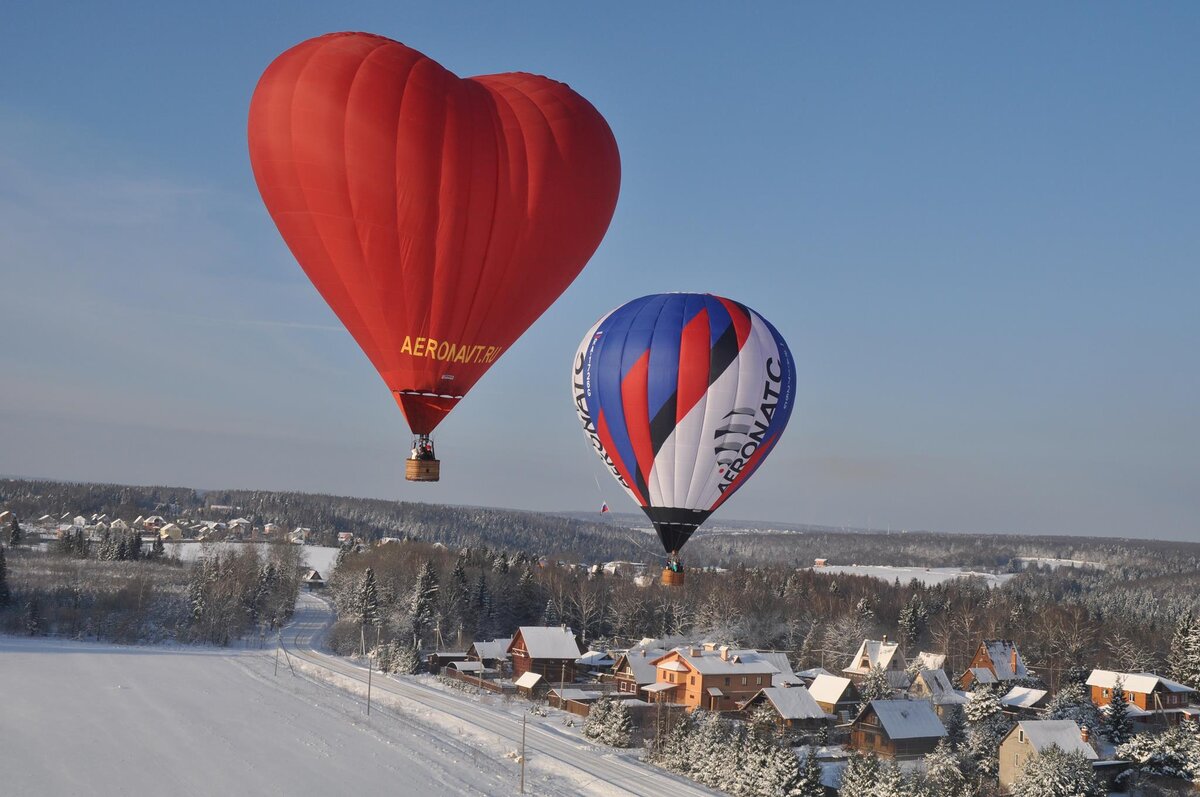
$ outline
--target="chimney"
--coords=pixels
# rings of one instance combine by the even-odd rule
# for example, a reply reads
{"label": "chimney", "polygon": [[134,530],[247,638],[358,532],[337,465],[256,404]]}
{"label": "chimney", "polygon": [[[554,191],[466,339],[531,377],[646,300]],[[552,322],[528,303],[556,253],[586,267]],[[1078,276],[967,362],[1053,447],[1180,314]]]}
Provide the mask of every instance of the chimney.
{"label": "chimney", "polygon": [[693,645],[690,649],[690,657],[697,657],[701,656],[701,650]]}
{"label": "chimney", "polygon": [[646,655],[646,649],[644,648],[643,647],[640,651],[641,656],[644,658]]}
{"label": "chimney", "polygon": [[729,661],[729,650],[728,646],[720,646],[720,656],[723,661]]}
{"label": "chimney", "polygon": [[1017,650],[1014,643],[1011,649],[1010,662],[1011,660],[1011,669],[1015,676],[1017,672],[1017,668],[1018,656]]}
{"label": "chimney", "polygon": [[886,634],[882,636],[882,644],[885,645],[888,643],[888,638]]}
{"label": "chimney", "polygon": [[1086,744],[1089,743],[1089,728],[1086,726],[1081,726],[1080,732],[1081,736],[1081,740]]}

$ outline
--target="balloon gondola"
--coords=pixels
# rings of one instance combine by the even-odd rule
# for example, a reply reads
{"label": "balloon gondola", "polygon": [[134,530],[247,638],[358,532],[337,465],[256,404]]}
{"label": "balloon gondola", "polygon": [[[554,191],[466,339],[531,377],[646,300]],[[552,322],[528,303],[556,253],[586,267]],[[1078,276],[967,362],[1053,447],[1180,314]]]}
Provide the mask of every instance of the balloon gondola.
{"label": "balloon gondola", "polygon": [[685,582],[680,550],[698,527],[754,474],[777,443],[789,419],[795,399],[795,368],[791,353],[777,330],[758,313],[732,300],[708,294],[656,294],[631,301],[605,315],[584,336],[573,362],[572,395],[585,437],[618,483],[645,512],[668,554],[661,582],[672,586]]}
{"label": "balloon gondola", "polygon": [[[619,153],[608,124],[590,103],[563,83],[523,72],[460,78],[416,50],[384,37],[363,33],[335,33],[304,41],[275,58],[259,80],[250,105],[248,131],[250,160],[263,201],[292,254],[382,377],[418,441],[432,445],[430,434],[494,363],[573,281],[599,245],[614,212],[620,181]],[[406,464],[406,479],[437,481],[439,460],[412,456]]]}

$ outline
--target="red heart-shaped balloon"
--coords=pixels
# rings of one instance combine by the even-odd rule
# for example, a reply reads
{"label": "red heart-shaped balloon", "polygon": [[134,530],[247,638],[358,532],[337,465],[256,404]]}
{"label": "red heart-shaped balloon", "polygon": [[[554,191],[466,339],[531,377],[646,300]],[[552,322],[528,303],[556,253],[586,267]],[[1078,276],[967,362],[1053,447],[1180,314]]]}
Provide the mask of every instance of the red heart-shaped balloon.
{"label": "red heart-shaped balloon", "polygon": [[266,206],[296,259],[393,391],[414,432],[427,435],[500,355],[569,286],[599,245],[615,210],[620,178],[619,154],[610,128],[593,106],[564,84],[540,76],[511,73],[461,79],[421,53],[387,38],[363,33],[336,33],[305,41],[276,58],[258,82],[249,110],[249,150],[255,177]]}

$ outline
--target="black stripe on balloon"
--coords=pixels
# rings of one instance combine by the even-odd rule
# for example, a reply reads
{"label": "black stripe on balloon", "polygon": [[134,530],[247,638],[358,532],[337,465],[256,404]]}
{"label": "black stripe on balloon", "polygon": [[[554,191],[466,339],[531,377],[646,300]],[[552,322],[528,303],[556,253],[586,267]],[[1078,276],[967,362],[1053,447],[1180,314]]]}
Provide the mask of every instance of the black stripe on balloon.
{"label": "black stripe on balloon", "polygon": [[651,420],[650,431],[653,454],[657,455],[676,426],[677,422],[676,416],[677,408],[678,392],[676,391],[664,404]]}
{"label": "black stripe on balloon", "polygon": [[708,382],[709,386],[713,385],[721,375],[738,356],[738,346],[735,326],[731,322],[713,345],[710,354],[710,370]]}

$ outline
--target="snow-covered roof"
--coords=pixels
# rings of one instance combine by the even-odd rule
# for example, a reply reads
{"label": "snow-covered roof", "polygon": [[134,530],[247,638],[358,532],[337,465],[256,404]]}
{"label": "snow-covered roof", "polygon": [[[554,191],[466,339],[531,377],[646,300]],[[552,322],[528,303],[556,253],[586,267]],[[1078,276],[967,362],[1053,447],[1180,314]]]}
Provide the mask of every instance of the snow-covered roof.
{"label": "snow-covered roof", "polygon": [[944,669],[946,654],[940,654],[922,651],[918,655],[912,664],[918,669],[931,670],[939,670]]}
{"label": "snow-covered roof", "polygon": [[1096,760],[1098,756],[1091,746],[1083,741],[1080,727],[1072,720],[1029,720],[1018,722],[1011,734],[1022,730],[1026,739],[1038,752],[1043,752],[1051,746],[1056,746],[1064,752],[1079,754],[1090,760]]}
{"label": "snow-covered roof", "polygon": [[[774,674],[778,672],[777,668],[755,649],[737,650],[723,647],[713,650],[705,650],[690,647],[676,648],[667,655],[676,654],[692,669],[704,675],[737,675]],[[656,666],[664,666],[656,662]]]}
{"label": "snow-covered roof", "polygon": [[634,682],[640,685],[652,683],[656,680],[656,670],[653,661],[669,652],[659,648],[648,648],[638,647],[628,651],[623,655],[632,673]]}
{"label": "snow-covered roof", "polygon": [[664,692],[676,688],[678,684],[663,682],[658,682],[644,687],[645,691],[652,693]]}
{"label": "snow-covered roof", "polygon": [[946,673],[941,669],[926,670],[918,671],[917,677],[922,683],[934,705],[946,705],[965,704],[970,701],[965,692],[955,690]]}
{"label": "snow-covered roof", "polygon": [[822,675],[834,675],[832,673],[822,667],[816,667],[808,669],[795,673],[802,678],[809,678],[814,679]]}
{"label": "snow-covered roof", "polygon": [[864,640],[848,667],[844,668],[842,672],[851,672],[857,674],[865,674],[875,667],[879,667],[886,670],[892,665],[899,649],[899,643],[875,640]]}
{"label": "snow-covered roof", "polygon": [[922,700],[873,700],[868,709],[873,710],[890,739],[895,740],[925,738],[937,738],[946,736],[946,730],[929,702]]}
{"label": "snow-covered roof", "polygon": [[518,687],[530,689],[538,685],[542,680],[542,675],[532,671],[527,671],[520,676],[514,683]]}
{"label": "snow-covered roof", "polygon": [[1093,670],[1085,683],[1089,686],[1111,689],[1115,688],[1117,679],[1122,679],[1122,687],[1125,691],[1148,694],[1161,687],[1165,691],[1180,693],[1189,693],[1197,691],[1185,685],[1154,674],[1146,673],[1123,673],[1105,670]]}
{"label": "snow-covered roof", "polygon": [[476,640],[472,646],[477,656],[481,659],[490,659],[503,660],[508,658],[507,650],[512,641],[511,638],[504,638],[487,641],[481,640]]}
{"label": "snow-covered roof", "polygon": [[611,667],[615,662],[609,653],[604,651],[590,650],[576,660],[577,664],[588,667]]}
{"label": "snow-covered roof", "polygon": [[998,681],[991,671],[986,668],[970,668],[969,671],[977,682],[981,684],[992,684]]}
{"label": "snow-covered roof", "polygon": [[998,701],[1003,705],[1014,708],[1033,708],[1048,694],[1047,690],[1036,689],[1025,687],[1014,687]]}
{"label": "snow-covered roof", "polygon": [[482,672],[484,669],[484,665],[479,661],[456,661],[448,663],[450,666],[461,672]]}
{"label": "snow-covered roof", "polygon": [[984,640],[982,644],[985,648],[995,671],[996,678],[1000,681],[1026,678],[1029,674],[1027,669],[1014,642],[1010,640]]}
{"label": "snow-covered roof", "polygon": [[602,692],[578,689],[579,688],[553,688],[550,691],[562,699],[580,702],[593,701],[598,699],[603,696]]}
{"label": "snow-covered roof", "polygon": [[[775,709],[781,718],[789,720],[810,719],[823,719],[827,716],[806,688],[801,686],[785,688],[776,687],[764,688],[758,694],[763,696]],[[751,698],[750,702],[754,702],[755,698]]]}
{"label": "snow-covered roof", "polygon": [[582,651],[571,629],[563,626],[521,626],[509,646],[510,651],[518,637],[523,640],[525,648],[531,658],[540,659],[568,659],[573,660],[579,657]]}
{"label": "snow-covered roof", "polygon": [[689,671],[686,665],[677,660],[670,660],[657,665],[660,669],[668,671],[679,672],[687,672]]}
{"label": "snow-covered roof", "polygon": [[840,701],[851,684],[850,679],[834,675],[824,674],[817,676],[808,688],[810,695],[817,701],[833,704]]}

